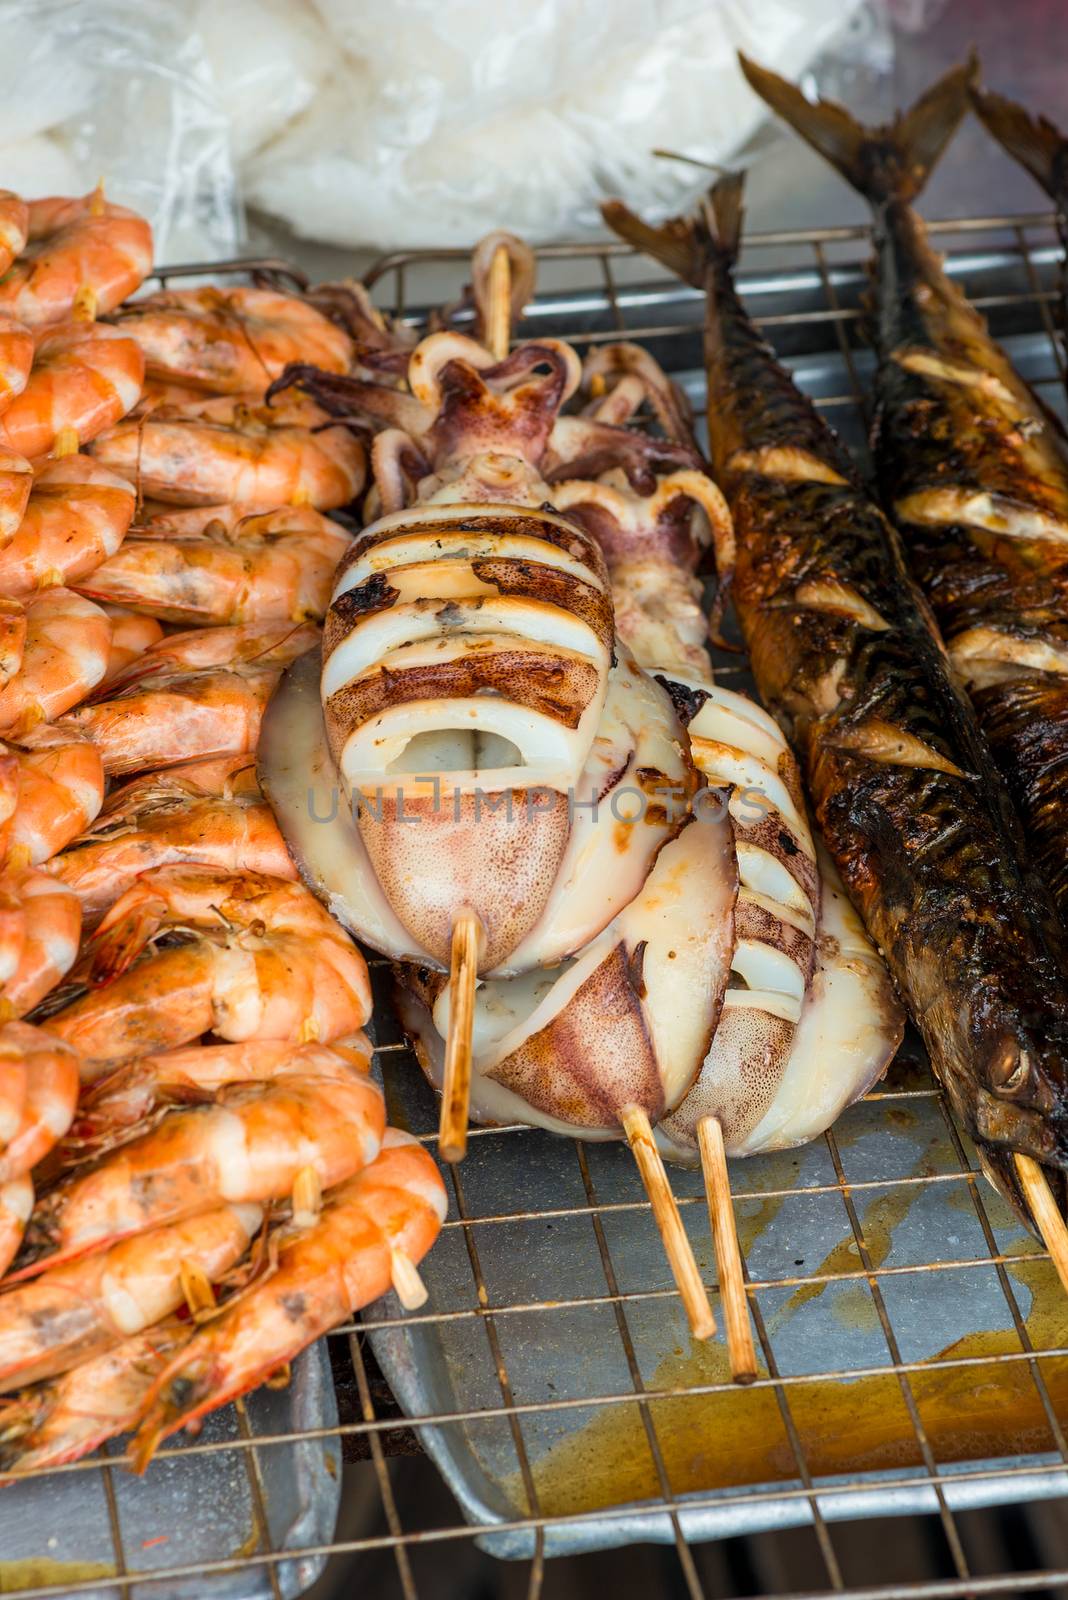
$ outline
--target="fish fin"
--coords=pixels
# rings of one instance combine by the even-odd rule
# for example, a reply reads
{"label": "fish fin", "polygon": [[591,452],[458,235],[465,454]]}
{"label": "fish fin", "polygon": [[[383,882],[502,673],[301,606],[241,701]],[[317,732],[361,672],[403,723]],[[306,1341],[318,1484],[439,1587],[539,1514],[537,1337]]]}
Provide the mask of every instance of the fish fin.
{"label": "fish fin", "polygon": [[975,111],[990,133],[1036,180],[1053,198],[1060,199],[1068,195],[1068,138],[1051,122],[1042,116],[1033,117],[1020,105],[994,92],[971,85],[970,96]]}
{"label": "fish fin", "polygon": [[669,219],[659,226],[648,223],[634,213],[619,199],[602,202],[601,211],[606,225],[627,242],[660,262],[689,284],[701,289],[704,285],[711,243],[706,222],[699,216]]}
{"label": "fish fin", "polygon": [[930,173],[968,108],[968,91],[978,74],[978,61],[973,50],[965,62],[949,71],[920,97],[907,112],[899,113],[889,125],[866,127],[843,106],[828,100],[809,101],[796,85],[739,54],[741,69],[754,91],[874,205],[892,199],[911,201],[921,192]]}
{"label": "fish fin", "polygon": [[695,215],[669,219],[659,226],[648,223],[634,213],[619,200],[609,200],[600,206],[606,225],[631,244],[660,262],[695,287],[703,289],[709,260],[720,259],[732,263],[738,254],[743,214],[742,198],[744,178],[743,172],[725,172],[710,189]]}

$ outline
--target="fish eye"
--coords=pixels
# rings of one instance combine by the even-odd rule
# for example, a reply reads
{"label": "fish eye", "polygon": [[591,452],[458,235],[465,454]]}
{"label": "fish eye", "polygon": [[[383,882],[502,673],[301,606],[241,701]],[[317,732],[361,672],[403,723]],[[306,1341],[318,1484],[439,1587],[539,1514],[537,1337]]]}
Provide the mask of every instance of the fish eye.
{"label": "fish eye", "polygon": [[993,1065],[991,1074],[995,1091],[1004,1095],[1014,1095],[1022,1089],[1027,1081],[1030,1071],[1030,1053],[1025,1049],[1020,1050],[1018,1057],[1014,1060],[1016,1050],[1010,1049],[1001,1060]]}

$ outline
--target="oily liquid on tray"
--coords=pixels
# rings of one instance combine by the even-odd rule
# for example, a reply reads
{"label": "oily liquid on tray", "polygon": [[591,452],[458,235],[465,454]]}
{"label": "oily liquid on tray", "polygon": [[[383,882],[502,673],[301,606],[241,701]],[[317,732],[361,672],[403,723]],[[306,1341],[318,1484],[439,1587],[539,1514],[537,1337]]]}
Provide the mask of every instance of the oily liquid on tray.
{"label": "oily liquid on tray", "polygon": [[[797,1479],[798,1467],[774,1389],[736,1389],[720,1394],[691,1394],[648,1402],[671,1493],[680,1494]],[[1016,1361],[908,1373],[908,1380],[936,1462],[945,1463],[1031,1454],[1055,1448],[1037,1387],[1026,1362]],[[790,1385],[783,1390],[807,1469],[815,1477],[921,1466],[921,1453],[897,1376],[890,1373],[847,1381]],[[540,1512],[551,1517],[661,1497],[661,1486],[637,1404],[602,1407],[591,1421],[531,1461]],[[1035,1347],[1062,1346],[1067,1332],[1063,1292],[1048,1261],[1038,1260],[1013,1267],[1013,1277],[1033,1295],[1027,1326]],[[726,1347],[720,1339],[666,1356],[647,1383],[650,1390],[729,1382]],[[1020,1342],[1014,1329],[968,1334],[939,1352],[932,1360],[1019,1354]],[[887,1194],[882,1216],[868,1216],[864,1230],[873,1265],[879,1266],[889,1253],[890,1233],[907,1201]],[[867,1329],[878,1320],[868,1285],[861,1279],[840,1287],[835,1312]],[[1068,1423],[1068,1358],[1042,1360],[1041,1370],[1055,1415]],[[834,1248],[819,1271],[857,1269],[857,1255],[843,1256],[852,1239]],[[799,1287],[790,1304],[795,1311],[832,1284]],[[525,1503],[519,1475],[510,1486],[517,1507]],[[758,1232],[772,1219],[765,1215],[752,1219]]]}

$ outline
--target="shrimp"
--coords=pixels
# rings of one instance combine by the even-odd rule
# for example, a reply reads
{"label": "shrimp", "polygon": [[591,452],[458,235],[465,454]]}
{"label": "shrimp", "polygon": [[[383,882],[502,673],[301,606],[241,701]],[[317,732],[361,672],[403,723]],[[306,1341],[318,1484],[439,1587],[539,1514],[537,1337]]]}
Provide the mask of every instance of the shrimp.
{"label": "shrimp", "polygon": [[[261,795],[252,756],[240,756],[147,774],[113,793],[97,823],[51,864],[50,871],[78,895],[86,920],[95,922],[144,871],[181,862],[197,862],[237,872],[241,869],[292,880],[298,876],[271,810]],[[204,769],[213,775],[218,767],[230,768],[225,781],[204,787],[199,776]]]}
{"label": "shrimp", "polygon": [[[128,669],[106,685],[102,697],[72,712],[62,724],[82,732],[99,747],[107,774],[125,774],[173,765],[213,755],[248,753],[256,748],[263,712],[285,665],[314,646],[320,636],[317,627],[274,624],[273,628],[220,628],[169,636],[144,652]],[[4,691],[0,689],[0,712],[4,703]]]}
{"label": "shrimp", "polygon": [[0,552],[0,592],[21,599],[48,587],[76,582],[118,551],[133,517],[136,499],[131,484],[87,455],[73,454],[43,464],[36,473],[23,520],[13,539]]}
{"label": "shrimp", "polygon": [[18,1129],[0,1153],[0,1184],[6,1184],[30,1171],[68,1131],[74,1114],[80,1084],[78,1056],[71,1047],[41,1029],[22,1022],[9,1022],[0,1027],[0,1062],[22,1064],[26,1075],[25,1098]]}
{"label": "shrimp", "polygon": [[64,321],[76,307],[85,307],[95,314],[112,310],[137,289],[152,267],[152,238],[150,224],[131,210],[106,201],[100,188],[83,198],[47,198],[29,202],[27,243],[12,267],[0,278],[0,307],[32,327]]}
{"label": "shrimp", "polygon": [[77,1460],[110,1438],[132,1429],[155,1379],[194,1331],[193,1323],[176,1317],[171,1317],[56,1378],[29,1387],[0,1404],[0,1473],[19,1476]]}
{"label": "shrimp", "polygon": [[104,769],[99,751],[86,738],[44,723],[27,735],[21,747],[10,752],[17,771],[17,799],[7,832],[8,845],[7,866],[11,868],[43,864],[80,836],[100,812],[104,794]]}
{"label": "shrimp", "polygon": [[85,971],[89,987],[43,1025],[69,1042],[86,1058],[84,1076],[89,1083],[126,1060],[188,1044],[210,1030],[233,1043],[255,1038],[296,1042],[335,1039],[362,1027],[370,1015],[371,1001],[366,964],[349,937],[301,884],[250,873],[235,873],[204,866],[171,866],[144,873],[110,910],[86,947]]}
{"label": "shrimp", "polygon": [[10,314],[0,312],[0,411],[6,409],[26,388],[34,360],[35,342],[33,333]]}
{"label": "shrimp", "polygon": [[33,483],[34,469],[29,460],[17,452],[0,446],[0,548],[5,545],[16,535],[24,516]]}
{"label": "shrimp", "polygon": [[14,1258],[20,1245],[34,1203],[34,1187],[32,1179],[27,1172],[18,1177],[0,1185],[0,1278]]}
{"label": "shrimp", "polygon": [[329,602],[334,571],[352,539],[347,531],[309,507],[293,507],[241,518],[231,529],[215,520],[198,533],[169,538],[150,529],[140,529],[78,585],[81,592],[98,601],[118,602],[171,622],[222,624],[279,620],[323,620]]}
{"label": "shrimp", "polygon": [[62,980],[77,959],[81,924],[81,907],[76,894],[49,874],[32,867],[4,871],[0,881],[0,888],[7,903],[14,901],[22,908],[23,932],[17,965],[0,990],[0,1021],[23,1016],[35,1006]]}
{"label": "shrimp", "polygon": [[38,331],[29,380],[0,414],[0,443],[30,459],[53,451],[61,433],[84,444],[125,416],[139,401],[144,373],[144,359],[137,343],[108,325],[78,320]]}
{"label": "shrimp", "polygon": [[[197,1045],[144,1057],[120,1067],[85,1091],[63,1149],[68,1164],[87,1159],[87,1152],[101,1153],[117,1141],[143,1129],[150,1119],[171,1106],[210,1099],[233,1084],[267,1081],[317,1059],[318,1046],[299,1046],[277,1041],[255,1040],[236,1044]],[[366,1075],[371,1070],[372,1046],[363,1032],[332,1042],[330,1048]]]}
{"label": "shrimp", "polygon": [[269,510],[288,505],[310,504],[321,511],[343,506],[355,499],[364,487],[366,466],[365,448],[344,425],[331,425],[327,414],[310,404],[249,405],[245,400],[224,396],[193,406],[160,409],[138,419],[129,419],[102,433],[91,447],[99,459],[137,484],[140,491],[166,502],[185,505],[241,504],[248,512]]}
{"label": "shrimp", "polygon": [[26,247],[30,223],[30,208],[26,201],[12,191],[0,189],[0,275],[6,273],[14,260]]}
{"label": "shrimp", "polygon": [[352,1313],[395,1287],[406,1305],[419,1304],[421,1287],[414,1267],[435,1241],[447,1209],[446,1190],[432,1158],[409,1136],[389,1128],[377,1161],[327,1197],[318,1223],[295,1234],[281,1246],[276,1271],[202,1326],[155,1380],[144,1406],[144,1419],[134,1444],[134,1465],[142,1471],[162,1439],[211,1410],[248,1391]]}
{"label": "shrimp", "polygon": [[318,1203],[319,1194],[343,1183],[377,1157],[385,1128],[384,1100],[375,1082],[339,1054],[318,1045],[316,1061],[300,1063],[308,1070],[283,1073],[269,1082],[237,1085],[222,1091],[215,1102],[172,1111],[155,1128],[109,1153],[94,1167],[64,1177],[40,1198],[28,1223],[10,1281],[17,1281],[127,1238],[225,1205],[262,1204],[290,1197],[299,1216]]}
{"label": "shrimp", "polygon": [[101,681],[106,670],[112,626],[106,614],[97,605],[64,587],[46,589],[30,597],[25,604],[25,641],[19,670],[0,688],[0,734],[20,737],[42,721],[51,721],[78,703]]}
{"label": "shrimp", "polygon": [[308,362],[328,372],[347,373],[354,349],[348,335],[308,303],[291,295],[250,287],[208,287],[161,291],[122,309],[112,318],[141,345],[149,375],[217,393],[262,393],[290,362]]}
{"label": "shrimp", "polygon": [[241,1259],[260,1226],[264,1215],[259,1204],[228,1205],[123,1239],[104,1250],[59,1265],[4,1294],[0,1322],[0,1394],[20,1385],[52,1377],[92,1358],[179,1309],[183,1302],[183,1278],[191,1269],[215,1283]]}
{"label": "shrimp", "polygon": [[101,607],[110,619],[112,628],[106,675],[103,683],[108,683],[125,671],[128,666],[145,651],[157,643],[163,636],[162,626],[154,619],[115,605],[105,604]]}

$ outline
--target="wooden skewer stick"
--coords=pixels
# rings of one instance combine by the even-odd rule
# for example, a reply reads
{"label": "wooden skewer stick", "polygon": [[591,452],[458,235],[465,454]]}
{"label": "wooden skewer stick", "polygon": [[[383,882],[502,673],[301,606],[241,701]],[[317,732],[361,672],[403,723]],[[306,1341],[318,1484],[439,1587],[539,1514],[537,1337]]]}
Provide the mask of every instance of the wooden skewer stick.
{"label": "wooden skewer stick", "polygon": [[705,1116],[698,1122],[697,1131],[723,1310],[726,1324],[726,1335],[731,1373],[735,1382],[745,1384],[753,1382],[758,1374],[737,1235],[721,1124],[715,1116]]}
{"label": "wooden skewer stick", "polygon": [[622,1108],[621,1121],[645,1187],[677,1287],[684,1304],[692,1335],[696,1339],[707,1339],[716,1332],[715,1318],[658,1149],[655,1143],[647,1112],[637,1104]]}
{"label": "wooden skewer stick", "polygon": [[314,1166],[308,1165],[301,1169],[294,1182],[292,1193],[292,1220],[295,1225],[301,1227],[311,1227],[318,1219],[322,1206],[322,1186],[318,1171]]}
{"label": "wooden skewer stick", "polygon": [[1063,1287],[1068,1291],[1068,1225],[1062,1216],[1042,1167],[1032,1157],[1017,1153],[1014,1158],[1017,1173],[1023,1192]]}
{"label": "wooden skewer stick", "polygon": [[481,926],[476,913],[464,909],[457,917],[452,929],[448,1030],[446,1043],[442,1100],[439,1129],[439,1153],[446,1162],[461,1162],[466,1152],[472,1061],[472,1036]]}
{"label": "wooden skewer stick", "polygon": [[428,1292],[415,1264],[405,1252],[394,1248],[391,1252],[391,1279],[393,1288],[403,1308],[410,1311],[418,1309],[428,1300]]}
{"label": "wooden skewer stick", "polygon": [[511,265],[507,245],[502,243],[497,246],[492,259],[490,271],[485,339],[487,347],[496,360],[502,361],[508,354],[511,330]]}
{"label": "wooden skewer stick", "polygon": [[64,427],[57,430],[54,440],[52,453],[54,458],[60,458],[78,453],[79,447],[78,431],[72,427]]}
{"label": "wooden skewer stick", "polygon": [[214,1311],[216,1303],[214,1290],[203,1268],[198,1263],[184,1257],[179,1263],[179,1276],[183,1296],[194,1321],[200,1321],[208,1314]]}

